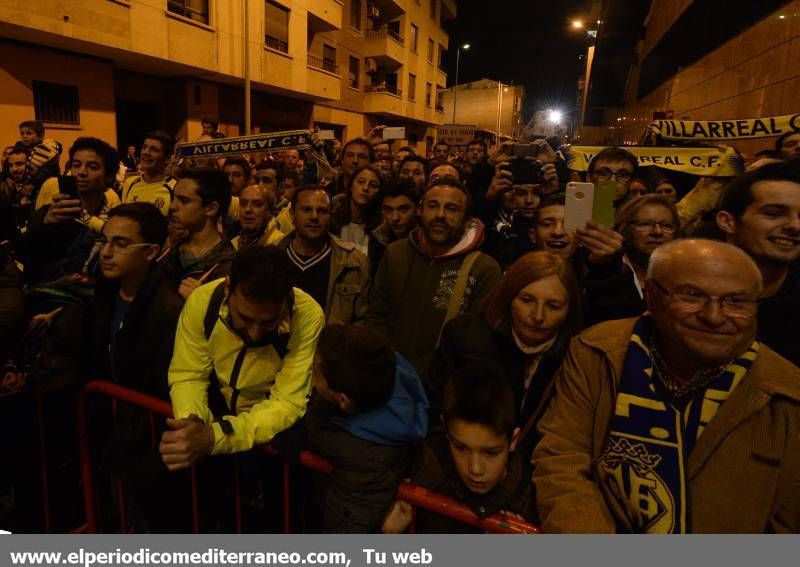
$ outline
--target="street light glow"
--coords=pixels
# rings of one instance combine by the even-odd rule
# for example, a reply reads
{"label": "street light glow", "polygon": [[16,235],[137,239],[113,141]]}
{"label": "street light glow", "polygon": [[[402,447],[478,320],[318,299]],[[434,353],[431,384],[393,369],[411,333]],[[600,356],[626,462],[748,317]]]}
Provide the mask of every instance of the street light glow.
{"label": "street light glow", "polygon": [[470,44],[467,43],[462,46],[462,49],[466,50],[470,49]]}
{"label": "street light glow", "polygon": [[548,120],[552,123],[556,124],[560,122],[562,118],[562,114],[560,111],[556,110],[551,110],[550,112],[549,110]]}
{"label": "street light glow", "polygon": [[584,25],[583,21],[579,20],[575,19],[577,20],[573,20],[571,24],[574,29],[581,29],[585,26]]}

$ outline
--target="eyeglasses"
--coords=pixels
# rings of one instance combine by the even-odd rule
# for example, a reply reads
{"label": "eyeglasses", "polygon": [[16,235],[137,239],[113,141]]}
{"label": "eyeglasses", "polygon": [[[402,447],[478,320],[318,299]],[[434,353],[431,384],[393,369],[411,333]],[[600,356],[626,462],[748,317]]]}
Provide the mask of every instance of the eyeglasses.
{"label": "eyeglasses", "polygon": [[636,230],[642,232],[651,232],[657,225],[664,233],[671,234],[678,230],[674,223],[666,222],[643,221],[633,221],[629,224]]}
{"label": "eyeglasses", "polygon": [[614,172],[607,168],[601,168],[593,171],[593,175],[597,177],[598,180],[603,181],[607,181],[613,178],[617,181],[622,183],[626,183],[632,179],[632,173],[626,170],[621,170],[617,172]]}
{"label": "eyeglasses", "polygon": [[133,243],[126,240],[120,240],[116,239],[108,240],[104,238],[99,238],[95,240],[96,245],[101,249],[109,244],[113,253],[128,254],[132,253],[134,249],[152,246],[155,244],[151,243]]}
{"label": "eyeglasses", "polygon": [[758,307],[758,300],[741,294],[737,294],[720,297],[712,297],[698,290],[688,289],[677,291],[670,291],[655,280],[650,280],[655,287],[665,295],[677,303],[681,304],[685,311],[692,312],[698,312],[705,308],[710,302],[718,302],[723,313],[730,317],[751,317],[756,314]]}

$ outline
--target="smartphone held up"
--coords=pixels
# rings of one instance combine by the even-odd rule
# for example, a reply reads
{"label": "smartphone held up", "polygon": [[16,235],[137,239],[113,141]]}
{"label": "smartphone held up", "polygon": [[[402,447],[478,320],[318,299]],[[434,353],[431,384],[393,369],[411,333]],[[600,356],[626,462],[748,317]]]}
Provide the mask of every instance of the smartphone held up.
{"label": "smartphone held up", "polygon": [[612,228],[614,224],[615,212],[614,206],[615,182],[604,181],[595,185],[588,182],[569,182],[566,187],[565,210],[565,228],[569,230],[584,229],[588,221],[592,220],[600,225]]}

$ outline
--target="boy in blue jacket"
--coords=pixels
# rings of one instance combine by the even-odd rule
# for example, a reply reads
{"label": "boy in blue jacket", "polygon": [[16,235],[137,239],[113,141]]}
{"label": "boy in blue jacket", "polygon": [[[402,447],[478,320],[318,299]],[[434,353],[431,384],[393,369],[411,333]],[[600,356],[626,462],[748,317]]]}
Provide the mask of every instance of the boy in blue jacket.
{"label": "boy in blue jacket", "polygon": [[329,460],[334,467],[324,498],[322,531],[336,533],[370,533],[379,531],[383,519],[393,502],[398,483],[406,476],[412,462],[414,446],[426,436],[428,401],[421,382],[412,365],[395,351],[383,336],[365,327],[330,325],[320,335],[313,370],[316,391],[307,415],[307,428],[311,450]]}

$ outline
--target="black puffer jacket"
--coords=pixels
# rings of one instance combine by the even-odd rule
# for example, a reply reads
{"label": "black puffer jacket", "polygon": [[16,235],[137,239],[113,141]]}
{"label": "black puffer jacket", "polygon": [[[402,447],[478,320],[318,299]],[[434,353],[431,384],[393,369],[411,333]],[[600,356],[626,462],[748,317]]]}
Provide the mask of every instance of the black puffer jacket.
{"label": "black puffer jacket", "polygon": [[584,276],[582,281],[584,292],[584,313],[587,327],[604,321],[634,317],[641,315],[646,309],[645,304],[637,289],[635,281],[635,275],[629,266],[624,263],[620,253],[612,261],[601,264],[596,264],[586,261]]}

